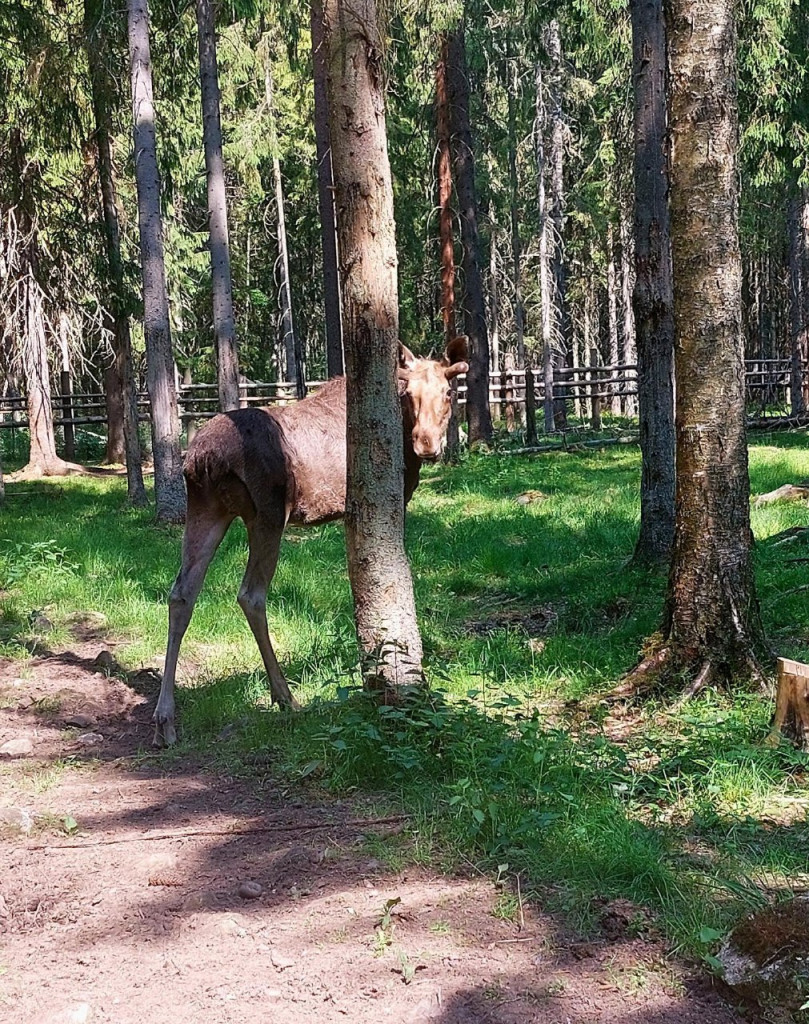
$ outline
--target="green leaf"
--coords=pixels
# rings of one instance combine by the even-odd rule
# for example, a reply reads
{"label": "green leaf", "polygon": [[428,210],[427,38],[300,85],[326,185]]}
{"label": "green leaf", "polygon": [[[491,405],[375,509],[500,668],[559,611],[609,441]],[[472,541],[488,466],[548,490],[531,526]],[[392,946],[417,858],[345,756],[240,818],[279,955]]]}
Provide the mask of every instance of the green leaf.
{"label": "green leaf", "polygon": [[699,941],[704,944],[708,944],[714,942],[723,937],[723,933],[713,928],[704,925],[700,930],[699,935]]}

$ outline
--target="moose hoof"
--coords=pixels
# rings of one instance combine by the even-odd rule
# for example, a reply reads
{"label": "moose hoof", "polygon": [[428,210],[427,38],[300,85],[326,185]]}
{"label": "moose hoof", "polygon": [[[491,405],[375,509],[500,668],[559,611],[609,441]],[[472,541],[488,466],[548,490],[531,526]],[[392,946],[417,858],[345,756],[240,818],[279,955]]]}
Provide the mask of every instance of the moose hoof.
{"label": "moose hoof", "polygon": [[161,748],[173,746],[176,742],[176,730],[173,721],[161,721],[155,716],[153,720],[155,723],[155,732],[153,742],[153,746]]}

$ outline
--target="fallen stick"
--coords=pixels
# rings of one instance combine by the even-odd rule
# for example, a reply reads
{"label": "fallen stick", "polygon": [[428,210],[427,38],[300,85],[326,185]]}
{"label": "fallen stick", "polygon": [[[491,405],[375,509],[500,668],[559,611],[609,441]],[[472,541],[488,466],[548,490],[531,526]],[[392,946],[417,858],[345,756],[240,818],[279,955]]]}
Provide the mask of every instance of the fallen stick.
{"label": "fallen stick", "polygon": [[283,825],[278,824],[237,828],[170,830],[170,831],[113,837],[94,841],[52,844],[46,843],[26,845],[25,850],[43,850],[83,849],[117,844],[215,836],[240,836],[278,832],[335,828],[339,829],[360,826],[373,826],[398,823],[408,820],[409,815],[397,815],[388,817],[373,819],[355,819],[346,821],[310,822]]}

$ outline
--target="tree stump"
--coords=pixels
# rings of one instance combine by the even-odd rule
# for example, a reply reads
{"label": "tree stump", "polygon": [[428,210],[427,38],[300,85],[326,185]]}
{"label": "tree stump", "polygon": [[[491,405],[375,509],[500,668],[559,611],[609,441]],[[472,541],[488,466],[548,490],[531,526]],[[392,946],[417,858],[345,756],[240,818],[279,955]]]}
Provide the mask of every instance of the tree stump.
{"label": "tree stump", "polygon": [[779,657],[775,715],[767,743],[772,746],[778,745],[785,736],[797,747],[809,753],[809,665]]}

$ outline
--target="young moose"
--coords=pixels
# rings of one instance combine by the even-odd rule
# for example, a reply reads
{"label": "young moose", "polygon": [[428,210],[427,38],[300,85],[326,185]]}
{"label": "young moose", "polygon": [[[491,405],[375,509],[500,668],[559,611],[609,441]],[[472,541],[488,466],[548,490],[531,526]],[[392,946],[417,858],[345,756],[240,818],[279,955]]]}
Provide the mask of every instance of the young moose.
{"label": "young moose", "polygon": [[[233,520],[241,516],[248,531],[249,557],[238,600],[256,640],[268,676],[273,700],[292,707],[297,706],[273,651],[266,618],[266,594],[276,568],[281,538],[286,525],[310,526],[334,520],[344,516],[346,489],[346,379],[338,378],[324,384],[316,394],[288,407],[242,409],[214,417],[196,436],[186,455],[187,516],[183,541],[182,566],[170,593],[168,642],[163,680],[155,712],[155,743],[172,744],[176,741],[174,687],[179,650],[211,559]],[[407,504],[418,484],[421,462],[437,460],[443,451],[451,407],[450,379],[466,371],[467,338],[461,335],[449,343],[442,361],[418,358],[401,345],[398,376],[404,439],[404,499]]]}

